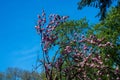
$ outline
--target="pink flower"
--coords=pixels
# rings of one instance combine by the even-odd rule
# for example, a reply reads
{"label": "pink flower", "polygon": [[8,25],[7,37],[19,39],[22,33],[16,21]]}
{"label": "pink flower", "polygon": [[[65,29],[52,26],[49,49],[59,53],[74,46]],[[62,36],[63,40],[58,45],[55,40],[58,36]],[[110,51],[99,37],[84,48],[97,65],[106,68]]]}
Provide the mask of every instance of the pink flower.
{"label": "pink flower", "polygon": [[53,31],[55,28],[56,27],[52,27],[51,30]]}
{"label": "pink flower", "polygon": [[83,40],[79,40],[79,42],[83,42]]}
{"label": "pink flower", "polygon": [[46,23],[46,18],[43,18],[43,22]]}
{"label": "pink flower", "polygon": [[83,48],[85,50],[87,50],[88,48],[85,44]]}
{"label": "pink flower", "polygon": [[92,44],[94,44],[96,43],[92,40],[90,40],[91,45]]}
{"label": "pink flower", "polygon": [[89,67],[95,67],[95,64],[93,63],[89,65],[91,66]]}
{"label": "pink flower", "polygon": [[97,61],[97,58],[92,58],[93,61]]}
{"label": "pink flower", "polygon": [[115,70],[116,70],[117,74],[119,71],[119,67],[117,66]]}
{"label": "pink flower", "polygon": [[105,45],[106,46],[110,45],[110,43],[108,42],[106,42]]}
{"label": "pink flower", "polygon": [[99,44],[98,47],[105,47],[107,45],[105,44]]}
{"label": "pink flower", "polygon": [[63,20],[65,20],[66,19],[70,17],[68,16],[63,16]]}
{"label": "pink flower", "polygon": [[70,49],[70,46],[66,46],[66,49]]}
{"label": "pink flower", "polygon": [[42,50],[47,51],[47,49],[45,48]]}
{"label": "pink flower", "polygon": [[35,26],[36,29],[40,29],[40,27],[39,26]]}
{"label": "pink flower", "polygon": [[38,20],[38,24],[41,24],[42,20]]}
{"label": "pink flower", "polygon": [[75,52],[78,53],[80,51],[77,49],[75,49]]}
{"label": "pink flower", "polygon": [[117,76],[116,80],[120,80],[119,76],[118,78]]}
{"label": "pink flower", "polygon": [[100,61],[99,64],[102,65],[104,63]]}
{"label": "pink flower", "polygon": [[71,47],[70,46],[66,46],[65,51],[67,51],[67,53],[70,53],[71,51]]}
{"label": "pink flower", "polygon": [[84,67],[85,63],[84,62],[80,62],[81,67]]}

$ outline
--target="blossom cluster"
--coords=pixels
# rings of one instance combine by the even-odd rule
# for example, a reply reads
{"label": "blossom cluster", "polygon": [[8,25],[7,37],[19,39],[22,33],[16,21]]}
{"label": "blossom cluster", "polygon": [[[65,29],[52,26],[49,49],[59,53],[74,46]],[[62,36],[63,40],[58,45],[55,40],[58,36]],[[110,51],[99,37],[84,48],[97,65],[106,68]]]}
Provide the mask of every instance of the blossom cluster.
{"label": "blossom cluster", "polygon": [[[44,49],[42,50],[47,51],[48,47],[49,49],[50,44],[53,44],[57,38],[58,38],[56,34],[52,34],[52,31],[54,31],[54,29],[62,23],[66,21],[68,17],[69,16],[61,16],[57,14],[50,14],[49,17],[49,23],[46,22],[46,18],[44,10],[42,12],[42,16],[38,15],[38,23],[35,27],[37,31],[37,33],[41,35],[42,36],[41,39],[42,37],[42,42],[44,45]],[[47,25],[44,24],[47,23]]]}

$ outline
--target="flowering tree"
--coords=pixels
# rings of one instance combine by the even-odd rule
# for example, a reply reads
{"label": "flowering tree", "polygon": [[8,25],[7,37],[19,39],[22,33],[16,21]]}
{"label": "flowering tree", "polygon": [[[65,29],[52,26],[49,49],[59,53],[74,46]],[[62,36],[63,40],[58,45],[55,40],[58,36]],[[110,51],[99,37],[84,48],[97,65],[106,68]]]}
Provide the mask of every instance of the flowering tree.
{"label": "flowering tree", "polygon": [[[108,54],[104,54],[104,56],[101,55],[101,49],[108,48],[112,48],[115,46],[110,42],[105,40],[105,38],[100,38],[98,39],[95,35],[91,34],[90,36],[86,37],[86,34],[83,34],[87,31],[88,27],[89,29],[87,21],[84,19],[77,21],[70,21],[66,20],[70,17],[66,16],[61,16],[56,14],[52,14],[49,16],[49,20],[47,23],[46,15],[44,11],[43,9],[42,16],[39,15],[38,18],[38,23],[35,27],[37,31],[41,38],[41,45],[43,56],[43,60],[40,60],[40,63],[42,63],[45,73],[45,79],[50,80],[96,80],[120,80],[120,71],[118,66],[112,66],[108,64],[110,55]],[[52,49],[54,48],[57,50],[53,51],[52,52],[53,56],[50,56],[51,49]]]}

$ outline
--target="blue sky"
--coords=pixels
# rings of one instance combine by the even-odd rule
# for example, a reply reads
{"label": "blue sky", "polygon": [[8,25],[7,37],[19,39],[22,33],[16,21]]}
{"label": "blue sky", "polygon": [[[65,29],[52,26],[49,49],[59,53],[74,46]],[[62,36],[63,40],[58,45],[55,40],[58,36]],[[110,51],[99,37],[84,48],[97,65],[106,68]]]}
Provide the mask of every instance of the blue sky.
{"label": "blue sky", "polygon": [[16,67],[28,70],[30,70],[32,69],[32,65],[34,65],[37,57],[37,53],[39,53],[41,57],[40,50],[40,39],[35,30],[34,27],[36,23],[37,19],[37,14],[40,14],[42,10],[43,9],[44,9],[47,15],[47,16],[52,13],[63,15],[67,15],[70,16],[70,19],[79,19],[86,16],[88,20],[92,23],[94,23],[98,22],[98,18],[93,17],[97,14],[98,10],[93,8],[85,8],[82,10],[77,10],[77,2],[80,0],[69,0],[69,3],[68,0],[0,0],[0,71],[2,71],[6,70],[7,67]]}

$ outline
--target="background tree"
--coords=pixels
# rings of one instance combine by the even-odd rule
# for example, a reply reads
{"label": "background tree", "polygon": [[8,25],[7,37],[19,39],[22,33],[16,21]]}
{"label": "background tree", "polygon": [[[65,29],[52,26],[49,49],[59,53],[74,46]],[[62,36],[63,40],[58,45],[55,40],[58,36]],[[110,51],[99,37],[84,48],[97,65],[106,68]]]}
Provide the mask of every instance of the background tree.
{"label": "background tree", "polygon": [[4,73],[1,72],[0,75],[0,80],[4,80],[5,76]]}
{"label": "background tree", "polygon": [[41,80],[40,74],[36,72],[32,72],[25,70],[24,70],[17,68],[9,68],[3,73],[4,72],[0,72],[0,80]]}
{"label": "background tree", "polygon": [[107,10],[111,5],[113,2],[117,1],[118,5],[116,6],[120,6],[120,0],[80,0],[78,3],[78,9],[81,9],[86,6],[91,6],[97,8],[101,9],[100,10],[100,11],[97,16],[101,16],[101,20],[103,20],[105,18]]}

